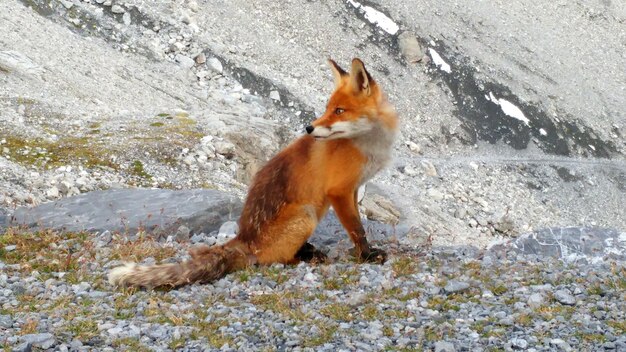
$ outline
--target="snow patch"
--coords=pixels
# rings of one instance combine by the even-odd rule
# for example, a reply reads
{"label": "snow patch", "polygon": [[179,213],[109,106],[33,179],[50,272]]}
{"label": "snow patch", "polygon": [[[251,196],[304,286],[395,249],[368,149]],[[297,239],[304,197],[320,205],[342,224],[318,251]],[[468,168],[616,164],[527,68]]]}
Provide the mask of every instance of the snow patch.
{"label": "snow patch", "polygon": [[393,35],[397,33],[400,27],[390,18],[383,13],[379,11],[372,7],[363,5],[356,1],[351,0],[347,0],[350,4],[356,8],[361,10],[365,14],[365,18],[372,23],[376,25],[388,33]]}
{"label": "snow patch", "polygon": [[451,73],[451,68],[449,64],[432,48],[429,48],[429,52],[432,58],[434,64],[442,70],[448,73]]}
{"label": "snow patch", "polygon": [[[527,125],[529,125],[530,121],[525,115],[522,110],[512,103],[505,99],[501,98],[496,98],[491,91],[488,98],[486,95],[486,99],[500,106],[503,112],[507,115],[523,122]],[[541,134],[541,129],[540,132]]]}

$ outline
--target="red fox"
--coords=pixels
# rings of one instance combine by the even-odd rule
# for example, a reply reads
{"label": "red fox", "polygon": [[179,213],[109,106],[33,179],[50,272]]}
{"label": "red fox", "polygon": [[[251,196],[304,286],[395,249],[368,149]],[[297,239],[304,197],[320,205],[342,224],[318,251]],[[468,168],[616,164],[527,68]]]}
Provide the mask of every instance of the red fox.
{"label": "red fox", "polygon": [[386,259],[386,252],[369,246],[358,211],[357,189],[383,168],[390,159],[398,124],[396,112],[365,68],[361,60],[354,58],[349,74],[329,58],[329,63],[334,76],[335,88],[323,115],[306,127],[307,134],[294,141],[262,167],[253,178],[239,221],[239,231],[236,237],[221,246],[202,246],[190,249],[191,259],[180,263],[145,266],[130,263],[113,269],[109,274],[109,280],[112,285],[149,287],[175,287],[195,282],[206,283],[216,280],[231,272],[256,264],[265,265],[273,263],[293,264],[303,260],[325,260],[325,255],[306,242],[331,205],[355,246],[355,255],[362,261],[383,263]]}

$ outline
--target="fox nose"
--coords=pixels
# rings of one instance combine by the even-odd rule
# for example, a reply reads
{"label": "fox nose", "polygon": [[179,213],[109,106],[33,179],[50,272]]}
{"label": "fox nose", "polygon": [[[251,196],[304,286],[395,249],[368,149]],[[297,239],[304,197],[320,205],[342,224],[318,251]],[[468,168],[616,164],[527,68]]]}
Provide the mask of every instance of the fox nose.
{"label": "fox nose", "polygon": [[305,128],[307,133],[310,134],[312,133],[315,127],[310,125]]}

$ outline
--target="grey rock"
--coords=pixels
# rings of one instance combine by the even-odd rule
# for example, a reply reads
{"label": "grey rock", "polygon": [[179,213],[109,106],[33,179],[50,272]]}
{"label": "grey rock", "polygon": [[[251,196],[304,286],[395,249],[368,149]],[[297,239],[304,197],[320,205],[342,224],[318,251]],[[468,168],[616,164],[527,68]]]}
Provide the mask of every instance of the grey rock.
{"label": "grey rock", "polygon": [[107,330],[107,333],[112,336],[115,337],[121,335],[124,330],[124,328],[117,326],[118,327],[111,328]]}
{"label": "grey rock", "polygon": [[190,239],[191,243],[195,244],[199,243],[204,242],[205,239],[205,235],[203,234],[194,234]]}
{"label": "grey rock", "polygon": [[60,0],[61,4],[67,9],[71,9],[74,5],[72,1],[66,0]]}
{"label": "grey rock", "polygon": [[466,217],[467,213],[467,211],[463,208],[459,208],[455,211],[454,216],[454,217],[460,219],[464,219]]}
{"label": "grey rock", "polygon": [[440,191],[436,189],[430,189],[426,192],[428,196],[436,201],[439,201],[443,199],[444,198],[444,194]]}
{"label": "grey rock", "polygon": [[95,299],[104,298],[110,296],[110,292],[100,291],[89,291],[88,294],[89,297]]}
{"label": "grey rock", "polygon": [[607,350],[612,350],[616,349],[616,343],[611,341],[610,341],[603,343],[602,347]]}
{"label": "grey rock", "polygon": [[389,199],[377,194],[372,194],[367,197],[365,197],[362,203],[364,212],[368,219],[392,225],[398,224],[401,214],[400,212]]}
{"label": "grey rock", "polygon": [[421,165],[424,171],[424,174],[431,177],[437,177],[438,175],[438,173],[436,168],[431,162],[427,160],[423,160],[422,162],[421,160]]}
{"label": "grey rock", "polygon": [[191,230],[186,226],[184,225],[182,225],[177,229],[176,234],[176,240],[179,241],[188,241],[190,238],[190,234]]}
{"label": "grey rock", "polygon": [[13,347],[12,351],[15,352],[31,352],[32,350],[32,344],[29,342],[24,342],[20,344],[14,347]]}
{"label": "grey rock", "polygon": [[126,10],[121,6],[116,4],[111,7],[111,12],[115,13],[116,14],[121,14],[126,12]]}
{"label": "grey rock", "polygon": [[191,58],[185,55],[181,54],[177,54],[175,58],[176,62],[177,62],[183,67],[187,68],[191,68],[195,66],[195,61]]}
{"label": "grey rock", "polygon": [[444,341],[439,341],[435,343],[434,347],[434,351],[437,352],[455,352],[456,350],[454,344],[450,342]]}
{"label": "grey rock", "polygon": [[280,101],[280,95],[278,91],[274,90],[270,92],[269,96],[272,100],[279,101]]}
{"label": "grey rock", "polygon": [[70,344],[70,348],[73,350],[75,350],[80,349],[83,345],[82,341],[81,341],[77,339],[73,339]]}
{"label": "grey rock", "polygon": [[106,230],[101,233],[97,238],[97,242],[96,243],[97,247],[104,247],[110,244],[112,240],[112,234],[110,231]]}
{"label": "grey rock", "polygon": [[545,296],[540,293],[533,293],[528,297],[527,302],[528,306],[531,308],[535,309],[541,307],[545,302]]}
{"label": "grey rock", "polygon": [[550,339],[549,343],[551,347],[554,347],[561,351],[571,351],[573,350],[571,346],[565,341],[563,339],[557,338],[555,339]]}
{"label": "grey rock", "polygon": [[447,293],[455,293],[464,291],[470,288],[470,284],[463,281],[451,280],[446,283],[444,290]]}
{"label": "grey rock", "polygon": [[424,54],[422,49],[415,35],[412,32],[406,31],[401,33],[398,37],[398,42],[402,53],[406,61],[410,63],[416,63],[422,60]]}
{"label": "grey rock", "polygon": [[221,74],[223,73],[223,68],[222,64],[219,59],[215,58],[216,57],[212,57],[208,59],[207,63],[207,67],[214,71],[215,72]]}
{"label": "grey rock", "polygon": [[131,16],[131,14],[127,12],[125,12],[122,19],[125,25],[130,25],[132,21]]}
{"label": "grey rock", "polygon": [[197,64],[203,64],[207,61],[204,53],[199,53],[194,59]]}
{"label": "grey rock", "polygon": [[32,346],[37,347],[44,349],[50,348],[56,344],[56,340],[54,336],[50,333],[40,333],[38,334],[29,334],[21,336],[21,341],[32,344]]}
{"label": "grey rock", "polygon": [[30,76],[38,76],[42,75],[45,71],[45,69],[25,55],[19,52],[12,50],[6,51],[0,51],[0,67],[2,67],[13,72],[18,72]]}
{"label": "grey rock", "polygon": [[12,327],[13,325],[13,320],[11,316],[9,315],[0,315],[0,327],[5,328],[7,329]]}
{"label": "grey rock", "polygon": [[514,338],[510,340],[511,346],[515,349],[521,350],[525,350],[528,346],[528,342],[525,339],[521,338]]}
{"label": "grey rock", "polygon": [[554,298],[560,303],[566,305],[575,305],[576,303],[576,298],[571,294],[569,290],[563,289],[554,292]]}
{"label": "grey rock", "polygon": [[498,244],[491,247],[490,251],[496,252],[506,250],[510,250],[518,253],[533,254],[543,258],[548,257],[559,258],[569,262],[575,262],[582,259],[592,262],[596,259],[611,258],[622,261],[626,260],[626,241],[622,241],[624,234],[617,230],[607,228],[591,227],[564,227],[562,228],[546,228],[520,236],[503,244]]}
{"label": "grey rock", "polygon": [[227,221],[221,226],[218,232],[218,235],[229,236],[233,236],[237,234],[239,230],[239,227],[237,222],[233,221]]}
{"label": "grey rock", "polygon": [[0,208],[0,230],[8,226],[9,218],[8,218],[6,210],[2,208]]}
{"label": "grey rock", "polygon": [[241,211],[242,204],[238,198],[220,191],[199,189],[193,190],[133,189],[115,189],[104,191],[94,191],[48,203],[32,208],[17,208],[10,224],[14,226],[22,226],[33,229],[46,228],[71,232],[88,231],[105,231],[135,233],[142,229],[150,233],[174,232],[181,224],[186,226],[196,233],[217,231],[223,222],[237,218]]}

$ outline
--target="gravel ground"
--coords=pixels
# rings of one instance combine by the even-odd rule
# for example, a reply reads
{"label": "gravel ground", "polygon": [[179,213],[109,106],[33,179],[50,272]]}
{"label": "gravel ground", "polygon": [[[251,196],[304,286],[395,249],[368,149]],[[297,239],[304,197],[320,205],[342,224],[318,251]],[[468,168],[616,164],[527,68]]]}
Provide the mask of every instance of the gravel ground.
{"label": "gravel ground", "polygon": [[[105,271],[125,259],[150,263],[172,256],[178,259],[185,257],[187,245],[169,239],[159,244],[140,234],[126,238],[106,232],[94,237],[83,234],[61,235],[51,232],[32,234],[10,232],[2,238],[2,272],[0,276],[0,293],[3,302],[0,308],[0,345],[18,352],[36,348],[61,351],[116,350],[138,351],[195,350],[350,350],[373,351],[387,350],[486,351],[518,350],[541,351],[626,350],[626,265],[608,260],[591,265],[581,261],[569,264],[549,258],[503,252],[482,251],[472,247],[429,248],[407,251],[394,242],[380,243],[393,255],[385,265],[355,264],[345,252],[332,264],[262,267],[236,272],[210,285],[192,285],[170,291],[126,291],[113,288],[105,280]],[[210,243],[229,237],[205,238]]]}

